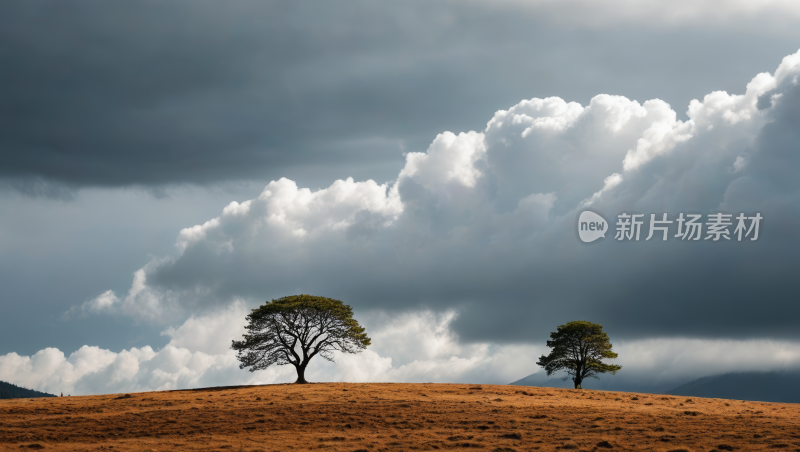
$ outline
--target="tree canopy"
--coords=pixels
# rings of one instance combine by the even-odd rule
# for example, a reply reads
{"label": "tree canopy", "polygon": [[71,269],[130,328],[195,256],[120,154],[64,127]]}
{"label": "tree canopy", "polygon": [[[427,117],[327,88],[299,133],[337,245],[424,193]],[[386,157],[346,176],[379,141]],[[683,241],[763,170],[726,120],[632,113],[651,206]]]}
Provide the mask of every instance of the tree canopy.
{"label": "tree canopy", "polygon": [[565,380],[571,376],[576,389],[580,389],[583,380],[590,377],[597,378],[597,374],[606,373],[614,374],[622,368],[618,365],[606,364],[601,360],[617,358],[618,354],[612,351],[612,345],[607,334],[603,331],[601,325],[585,321],[574,321],[557,327],[557,331],[550,334],[551,340],[547,341],[547,346],[553,349],[548,356],[542,355],[536,365],[544,367],[548,376],[561,370],[565,370],[568,375]]}
{"label": "tree canopy", "polygon": [[265,303],[246,316],[248,323],[242,341],[232,341],[232,348],[237,351],[237,357],[240,362],[240,368],[247,368],[251,372],[264,369],[272,365],[293,365],[297,371],[297,383],[307,383],[305,379],[305,370],[310,360],[317,355],[329,361],[334,361],[334,352],[359,353],[372,343],[364,330],[353,317],[352,308],[339,300],[303,294],[285,297]]}

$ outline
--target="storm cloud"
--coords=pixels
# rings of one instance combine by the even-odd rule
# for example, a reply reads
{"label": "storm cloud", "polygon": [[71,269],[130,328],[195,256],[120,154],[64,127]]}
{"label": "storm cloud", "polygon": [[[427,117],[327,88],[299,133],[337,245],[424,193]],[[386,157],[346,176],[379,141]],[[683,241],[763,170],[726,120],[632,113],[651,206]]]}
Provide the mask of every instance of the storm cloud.
{"label": "storm cloud", "polygon": [[[658,97],[673,105],[683,105],[706,89],[732,89],[746,75],[748,66],[733,64],[742,49],[759,44],[761,49],[747,58],[764,67],[791,50],[781,42],[797,30],[788,25],[799,13],[791,4],[768,8],[727,3],[670,2],[669,8],[655,3],[643,8],[639,1],[620,8],[597,2],[410,2],[377,5],[371,2],[242,1],[230,4],[209,1],[133,2],[120,5],[40,0],[4,2],[0,7],[0,118],[0,179],[23,193],[62,197],[79,188],[141,186],[149,189],[185,183],[208,184],[246,179],[264,181],[286,177],[313,188],[322,188],[345,173],[359,181],[371,178],[381,183],[393,179],[405,152],[422,152],[439,131],[481,128],[486,114],[525,98],[569,94],[567,100],[585,102],[598,92],[612,92],[635,100]],[[709,53],[698,42],[716,49]],[[720,34],[707,35],[710,26]]]}
{"label": "storm cloud", "polygon": [[[309,190],[284,177],[268,184],[257,198],[228,204],[220,216],[181,231],[176,242],[180,254],[155,259],[137,272],[128,294],[107,292],[75,309],[121,313],[144,322],[176,321],[188,313],[236,302],[252,304],[291,293],[320,293],[345,300],[360,310],[406,311],[410,309],[460,310],[453,328],[462,340],[508,342],[539,340],[555,325],[583,317],[602,323],[619,338],[634,339],[657,336],[797,339],[794,270],[799,258],[789,244],[798,242],[798,188],[794,174],[796,167],[800,52],[786,57],[775,72],[755,75],[742,95],[716,91],[690,103],[685,122],[660,99],[639,103],[620,96],[598,95],[586,106],[556,98],[526,100],[494,114],[482,132],[440,133],[424,153],[410,153],[395,182],[383,184],[340,179],[326,189]],[[758,240],[710,240],[706,231],[698,242],[676,239],[677,223],[671,225],[669,241],[646,240],[647,220],[640,241],[606,240],[591,247],[576,239],[575,217],[587,205],[606,214],[613,227],[618,213],[666,213],[674,222],[679,213],[701,212],[704,223],[716,211],[763,216]]]}
{"label": "storm cloud", "polygon": [[[532,373],[547,336],[557,325],[580,318],[604,324],[626,370],[601,384],[608,388],[662,391],[698,377],[727,372],[797,369],[797,256],[800,99],[797,43],[800,38],[800,4],[790,2],[655,0],[316,2],[184,0],[111,4],[88,1],[25,0],[0,3],[0,301],[0,379],[38,389],[72,394],[288,381],[291,368],[252,374],[239,369],[228,343],[240,333],[247,310],[272,298],[303,292],[333,297],[350,304],[374,341],[368,352],[316,365],[310,377],[318,381],[459,381],[509,383]],[[762,216],[758,240],[703,240],[677,239],[677,223],[670,224],[669,240],[647,239],[650,214],[701,214],[704,224],[712,212]],[[603,214],[611,229],[604,240],[586,246],[577,239],[576,220],[583,208]],[[640,241],[615,241],[617,214],[643,214]]]}

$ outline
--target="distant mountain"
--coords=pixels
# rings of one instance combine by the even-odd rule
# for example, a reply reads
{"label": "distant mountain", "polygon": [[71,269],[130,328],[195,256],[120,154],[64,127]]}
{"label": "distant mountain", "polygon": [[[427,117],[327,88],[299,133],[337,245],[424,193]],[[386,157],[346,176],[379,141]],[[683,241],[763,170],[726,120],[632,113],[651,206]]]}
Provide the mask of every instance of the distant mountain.
{"label": "distant mountain", "polygon": [[[587,379],[582,386],[586,389],[660,394],[741,400],[790,403],[800,403],[800,370],[790,372],[764,372],[732,373],[700,378],[676,387],[662,383],[654,384],[638,381],[632,377],[627,379],[624,374],[612,375],[601,375],[599,380]],[[514,385],[563,388],[572,389],[573,385],[571,380],[563,381],[557,377],[549,377],[543,372],[537,372],[509,384]]]}
{"label": "distant mountain", "polygon": [[569,380],[564,381],[560,378],[554,378],[548,377],[543,373],[535,373],[509,384],[511,385],[530,386],[562,388],[569,389],[573,388],[573,382]]}
{"label": "distant mountain", "polygon": [[[667,383],[661,382],[655,383],[635,378],[629,375],[620,373],[616,375],[605,374],[600,375],[598,379],[590,378],[583,381],[582,386],[585,389],[596,390],[630,392],[651,393],[661,393],[674,386],[675,383]],[[509,384],[513,385],[545,387],[572,389],[574,386],[572,379],[562,380],[563,376],[562,374],[547,377],[546,372],[537,372]]]}
{"label": "distant mountain", "polygon": [[25,398],[55,397],[57,396],[45,393],[20,387],[10,383],[0,381],[0,399]]}
{"label": "distant mountain", "polygon": [[675,395],[757,401],[792,403],[800,403],[800,372],[795,372],[731,373],[709,377],[703,377],[680,386],[665,393]]}

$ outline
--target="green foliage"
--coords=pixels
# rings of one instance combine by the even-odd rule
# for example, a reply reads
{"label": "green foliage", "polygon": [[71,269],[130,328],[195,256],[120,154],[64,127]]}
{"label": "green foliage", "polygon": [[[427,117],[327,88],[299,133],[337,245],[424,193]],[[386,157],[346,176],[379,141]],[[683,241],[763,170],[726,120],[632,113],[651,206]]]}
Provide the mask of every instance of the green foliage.
{"label": "green foliage", "polygon": [[612,351],[612,345],[607,335],[602,329],[601,325],[585,321],[574,321],[557,327],[557,331],[550,334],[551,340],[547,341],[547,346],[553,349],[548,356],[542,355],[536,365],[544,367],[548,376],[561,370],[565,370],[569,376],[564,378],[565,380],[571,376],[576,389],[580,389],[582,380],[589,377],[596,378],[599,373],[609,373],[614,374],[622,368],[618,365],[605,364],[601,360],[617,358],[618,354]]}
{"label": "green foliage", "polygon": [[255,309],[247,316],[248,324],[242,341],[232,341],[232,348],[237,351],[237,357],[240,362],[240,368],[247,368],[251,372],[264,369],[272,365],[281,365],[292,364],[297,370],[298,376],[297,383],[305,383],[304,372],[310,360],[317,355],[329,361],[334,361],[333,352],[358,353],[369,346],[371,342],[365,331],[353,317],[352,308],[338,300],[308,295],[295,295],[273,300]]}

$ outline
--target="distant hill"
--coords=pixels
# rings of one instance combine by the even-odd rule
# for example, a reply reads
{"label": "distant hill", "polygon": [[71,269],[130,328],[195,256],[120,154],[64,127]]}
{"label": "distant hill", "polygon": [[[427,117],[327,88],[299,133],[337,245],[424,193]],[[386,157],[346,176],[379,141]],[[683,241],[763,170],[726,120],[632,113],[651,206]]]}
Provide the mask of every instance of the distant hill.
{"label": "distant hill", "polygon": [[[615,376],[601,375],[599,380],[589,379],[584,381],[583,388],[599,390],[633,392],[714,398],[755,401],[790,403],[800,403],[800,370],[789,372],[760,372],[732,373],[700,378],[676,387],[674,382],[668,386],[664,383],[652,384],[627,377],[621,373]],[[557,377],[549,377],[543,372],[538,372],[509,384],[513,385],[547,387],[570,389],[574,386],[571,380],[563,381]]]}
{"label": "distant hill", "polygon": [[0,381],[0,399],[26,398],[55,397],[55,395],[45,393],[20,387],[10,383]]}
{"label": "distant hill", "polygon": [[700,378],[665,392],[674,395],[731,399],[755,401],[794,403],[800,403],[800,372],[795,372],[735,373],[730,373],[722,375]]}

